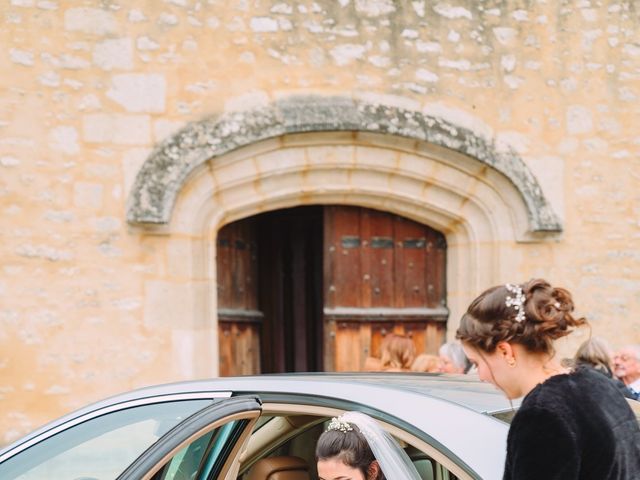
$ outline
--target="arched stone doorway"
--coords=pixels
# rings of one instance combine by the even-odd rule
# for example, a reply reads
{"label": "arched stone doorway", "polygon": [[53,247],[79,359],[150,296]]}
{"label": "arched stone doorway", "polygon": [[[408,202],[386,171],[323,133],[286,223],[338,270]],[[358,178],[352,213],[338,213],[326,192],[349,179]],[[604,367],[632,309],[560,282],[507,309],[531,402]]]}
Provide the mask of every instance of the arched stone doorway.
{"label": "arched stone doorway", "polygon": [[[148,281],[145,306],[145,320],[170,330],[176,341],[169,348],[183,377],[218,375],[218,341],[216,247],[218,230],[235,221],[264,212],[305,205],[352,205],[393,213],[433,228],[446,236],[448,259],[446,277],[447,304],[450,311],[448,332],[452,332],[469,299],[485,286],[510,278],[514,252],[519,241],[543,241],[561,231],[560,225],[531,173],[514,152],[499,153],[484,139],[463,128],[413,112],[379,105],[363,105],[348,99],[338,99],[333,106],[324,98],[317,105],[305,98],[299,105],[289,100],[285,110],[281,102],[252,116],[248,112],[192,125],[163,144],[143,165],[130,196],[128,217],[131,224],[139,226],[141,235],[157,247],[157,263],[178,266],[162,272],[162,279]],[[174,301],[181,302],[180,319],[168,314]]]}
{"label": "arched stone doorway", "polygon": [[448,311],[446,307],[446,240],[442,234],[428,227],[390,213],[358,207],[330,205],[317,205],[291,208],[257,215],[225,225],[218,233],[216,266],[217,276],[220,365],[220,375],[229,375],[300,371],[361,371],[368,356],[379,356],[379,347],[386,334],[391,332],[411,337],[418,353],[435,353],[443,342]]}

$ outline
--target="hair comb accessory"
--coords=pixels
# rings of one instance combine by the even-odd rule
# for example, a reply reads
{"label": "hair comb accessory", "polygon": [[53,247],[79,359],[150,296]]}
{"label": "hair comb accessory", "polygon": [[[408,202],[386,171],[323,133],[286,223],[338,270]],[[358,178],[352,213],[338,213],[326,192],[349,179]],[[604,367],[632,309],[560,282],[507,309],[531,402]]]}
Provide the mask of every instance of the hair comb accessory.
{"label": "hair comb accessory", "polygon": [[519,323],[523,322],[525,318],[524,304],[526,300],[526,298],[522,289],[519,285],[510,284],[506,284],[505,286],[506,290],[514,295],[512,296],[507,296],[505,300],[505,305],[508,307],[513,307],[516,311],[516,315],[515,320]]}
{"label": "hair comb accessory", "polygon": [[343,420],[339,417],[333,417],[330,422],[327,428],[327,431],[333,431],[331,430],[340,431],[344,433],[349,431],[353,431],[351,424]]}

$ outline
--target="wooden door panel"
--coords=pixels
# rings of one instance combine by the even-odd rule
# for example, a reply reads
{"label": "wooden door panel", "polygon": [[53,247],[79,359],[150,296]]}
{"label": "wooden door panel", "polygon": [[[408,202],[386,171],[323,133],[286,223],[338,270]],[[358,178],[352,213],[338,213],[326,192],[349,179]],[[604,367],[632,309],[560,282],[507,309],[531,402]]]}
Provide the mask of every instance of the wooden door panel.
{"label": "wooden door panel", "polygon": [[260,373],[260,346],[259,329],[258,325],[254,324],[236,322],[222,321],[219,325],[218,331],[220,340],[219,367],[220,376],[244,375],[248,375]]}
{"label": "wooden door panel", "polygon": [[364,275],[370,275],[369,285],[370,291],[370,305],[363,304],[364,307],[385,307],[396,306],[394,291],[394,258],[395,246],[393,217],[382,212],[364,210],[362,214],[367,220],[367,231],[364,235],[363,244],[361,248],[364,256],[368,257],[368,264]]}
{"label": "wooden door panel", "polygon": [[219,360],[219,371],[221,376],[252,374],[260,373],[260,336],[263,314],[257,308],[257,248],[254,222],[250,219],[225,226],[218,232],[216,265],[217,269]]}
{"label": "wooden door panel", "polygon": [[446,270],[446,242],[444,238],[441,234],[432,231],[427,237],[426,254],[426,306],[434,308],[439,307],[445,304]]}
{"label": "wooden door panel", "polygon": [[425,306],[425,297],[427,278],[427,262],[424,261],[427,232],[423,226],[398,217],[395,224],[396,252],[396,259],[394,276],[395,284],[396,307],[418,307]]}
{"label": "wooden door panel", "polygon": [[362,296],[361,266],[362,262],[360,256],[361,236],[360,215],[358,211],[341,207],[327,206],[324,210],[324,284],[324,304],[328,307],[333,307],[341,305],[351,305],[357,303]]}
{"label": "wooden door panel", "polygon": [[338,371],[361,370],[367,356],[378,356],[381,342],[388,332],[412,337],[417,353],[436,353],[439,346],[444,340],[446,319],[448,314],[446,307],[446,243],[442,234],[428,227],[392,214],[358,207],[332,206],[324,210],[325,240],[324,251],[325,297],[324,320],[326,331],[331,332],[324,341],[330,344],[326,350],[325,368]]}

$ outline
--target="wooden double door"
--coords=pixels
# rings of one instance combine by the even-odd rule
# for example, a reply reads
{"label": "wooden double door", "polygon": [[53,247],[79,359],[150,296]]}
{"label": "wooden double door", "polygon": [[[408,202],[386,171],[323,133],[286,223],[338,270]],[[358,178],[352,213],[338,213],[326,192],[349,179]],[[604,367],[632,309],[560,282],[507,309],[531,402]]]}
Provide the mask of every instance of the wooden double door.
{"label": "wooden double door", "polygon": [[446,242],[442,234],[428,227],[390,213],[350,206],[306,206],[265,213],[227,225],[219,231],[217,243],[217,266],[220,374],[225,375],[302,371],[360,371],[367,356],[378,356],[380,343],[387,333],[392,332],[411,336],[418,352],[435,353],[444,339],[447,315],[445,286]]}

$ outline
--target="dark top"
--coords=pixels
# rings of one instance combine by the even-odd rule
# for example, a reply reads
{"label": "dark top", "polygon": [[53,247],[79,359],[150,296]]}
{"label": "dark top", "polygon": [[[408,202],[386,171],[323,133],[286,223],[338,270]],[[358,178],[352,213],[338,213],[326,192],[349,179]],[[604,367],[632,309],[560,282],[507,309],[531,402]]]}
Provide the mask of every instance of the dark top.
{"label": "dark top", "polygon": [[555,375],[533,389],[524,399],[512,422],[508,436],[504,480],[592,480],[640,480],[640,427],[627,401],[617,387],[605,376],[589,368],[579,368],[569,374]]}
{"label": "dark top", "polygon": [[633,392],[619,379],[614,376],[612,370],[608,367],[604,367],[601,365],[594,365],[590,363],[582,361],[578,361],[575,367],[588,368],[593,368],[593,369],[609,378],[623,394],[627,398],[637,400],[638,396],[633,394]]}

